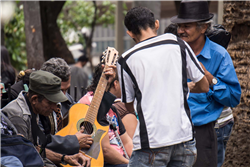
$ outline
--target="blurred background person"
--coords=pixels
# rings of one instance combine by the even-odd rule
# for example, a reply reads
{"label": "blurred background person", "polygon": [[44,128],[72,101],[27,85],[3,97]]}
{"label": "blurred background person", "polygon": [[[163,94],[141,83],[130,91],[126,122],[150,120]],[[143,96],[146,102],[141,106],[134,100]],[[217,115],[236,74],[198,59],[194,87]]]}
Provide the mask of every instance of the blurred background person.
{"label": "blurred background person", "polygon": [[15,68],[11,65],[9,53],[7,49],[5,48],[7,47],[1,46],[1,83],[4,83],[4,86],[7,87],[7,84],[13,85],[15,82],[16,76],[16,72]]}
{"label": "blurred background person", "polygon": [[[78,58],[77,62],[73,65],[72,65],[70,69],[71,74],[71,78],[70,95],[75,99],[73,100],[78,101],[85,93],[85,89],[87,88],[88,84],[88,74],[84,71],[83,67],[87,64],[88,60],[88,59],[86,56],[86,52],[87,51],[83,50],[83,55]],[[77,87],[76,91],[75,93],[75,87]],[[76,93],[76,96],[75,94]]]}
{"label": "blurred background person", "polygon": [[11,101],[17,98],[19,93],[23,90],[26,92],[28,92],[29,78],[30,74],[34,71],[36,71],[33,69],[27,69],[23,71],[20,71],[18,75],[17,74],[17,79],[15,84],[13,84],[10,88],[10,95],[8,92],[9,88],[8,90],[7,88],[5,94],[4,92],[1,100],[1,108],[2,108],[8,104]]}
{"label": "blurred background person", "polygon": [[177,24],[171,23],[170,25],[165,28],[164,33],[171,33],[177,36],[178,38],[179,36],[177,32],[177,28],[178,28]]}
{"label": "blurred background person", "polygon": [[30,74],[34,71],[36,70],[33,69],[27,69],[23,71],[20,71],[18,75],[17,76],[16,82],[15,84],[11,86],[11,96],[12,100],[16,99],[19,93],[23,90],[25,90],[25,92],[28,92],[29,78]]}

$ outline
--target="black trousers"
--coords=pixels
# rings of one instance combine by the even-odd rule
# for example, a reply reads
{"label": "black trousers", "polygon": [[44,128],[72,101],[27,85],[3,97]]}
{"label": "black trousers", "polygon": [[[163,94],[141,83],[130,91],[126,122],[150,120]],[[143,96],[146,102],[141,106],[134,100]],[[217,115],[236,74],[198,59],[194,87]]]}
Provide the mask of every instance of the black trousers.
{"label": "black trousers", "polygon": [[195,133],[194,136],[196,140],[197,155],[197,159],[196,162],[193,167],[217,167],[217,140],[216,133],[214,129],[215,122],[212,122],[205,125],[199,126],[194,126]]}

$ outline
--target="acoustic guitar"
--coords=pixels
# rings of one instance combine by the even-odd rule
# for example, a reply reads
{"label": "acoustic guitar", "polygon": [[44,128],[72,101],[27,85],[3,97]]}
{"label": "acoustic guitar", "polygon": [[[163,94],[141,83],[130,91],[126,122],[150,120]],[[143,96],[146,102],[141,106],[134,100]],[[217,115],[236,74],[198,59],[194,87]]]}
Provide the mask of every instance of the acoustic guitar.
{"label": "acoustic guitar", "polygon": [[[91,134],[93,139],[93,143],[89,149],[81,149],[78,151],[91,158],[91,167],[103,167],[104,163],[103,151],[102,150],[101,142],[103,138],[107,133],[109,129],[109,126],[101,126],[97,121],[97,117],[98,111],[103,95],[108,83],[106,76],[103,72],[102,74],[92,100],[90,106],[83,104],[78,103],[78,104],[73,105],[69,111],[69,120],[68,125],[59,131],[56,135],[64,136],[69,135],[73,135],[81,129],[81,126],[84,126],[84,133]],[[117,61],[118,57],[118,52],[117,50],[109,46],[103,54],[103,60],[105,61],[105,65],[104,69],[111,65],[115,65]],[[60,164],[63,166],[69,166],[71,165],[66,165]]]}

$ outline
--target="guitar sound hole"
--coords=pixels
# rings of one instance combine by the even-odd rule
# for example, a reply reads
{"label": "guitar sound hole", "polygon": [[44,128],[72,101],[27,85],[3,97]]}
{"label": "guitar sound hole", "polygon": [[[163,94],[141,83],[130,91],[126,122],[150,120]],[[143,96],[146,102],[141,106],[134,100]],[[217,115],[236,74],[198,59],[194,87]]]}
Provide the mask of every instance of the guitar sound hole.
{"label": "guitar sound hole", "polygon": [[93,132],[93,125],[89,122],[87,121],[83,121],[80,125],[80,127],[84,126],[84,133],[87,134],[92,134]]}

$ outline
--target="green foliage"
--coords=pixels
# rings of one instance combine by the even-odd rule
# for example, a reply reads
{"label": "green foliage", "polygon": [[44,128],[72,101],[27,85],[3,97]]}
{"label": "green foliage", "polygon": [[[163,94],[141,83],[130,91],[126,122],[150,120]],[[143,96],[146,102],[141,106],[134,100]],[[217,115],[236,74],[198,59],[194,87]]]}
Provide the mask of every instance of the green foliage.
{"label": "green foliage", "polygon": [[[83,27],[90,28],[93,21],[94,15],[94,5],[92,1],[67,1],[64,6],[57,20],[58,26],[59,26],[64,38],[66,41],[68,45],[79,42],[84,44],[84,40],[80,32]],[[97,4],[98,4],[97,13],[97,17],[96,24],[101,24],[104,26],[106,26],[110,24],[114,24],[115,16],[115,9],[116,5],[115,4],[108,1],[98,1]],[[77,34],[74,41],[69,41],[69,36],[71,32],[75,32]],[[101,5],[99,4],[102,3]]]}
{"label": "green foliage", "polygon": [[9,53],[11,56],[11,62],[14,67],[19,71],[19,70],[23,70],[27,68],[27,63],[26,44],[25,31],[24,29],[25,25],[24,20],[23,5],[18,6],[17,4],[13,18],[5,25],[4,26],[4,44],[9,52]]}
{"label": "green foliage", "polygon": [[128,9],[126,3],[123,3],[123,9],[124,9],[123,11],[124,17],[127,13]]}
{"label": "green foliage", "polygon": [[[94,17],[94,5],[92,1],[67,1],[64,6],[57,20],[58,25],[64,38],[68,44],[79,42],[84,44],[84,40],[80,32],[83,27],[90,28]],[[18,70],[23,70],[27,68],[27,63],[26,42],[25,31],[24,29],[25,25],[23,9],[23,5],[19,5],[19,0],[15,3],[17,4],[13,18],[8,23],[4,25],[4,40],[5,45],[9,52],[11,56],[11,62],[14,67]],[[115,9],[116,5],[108,1],[97,1],[97,7],[98,5],[97,13],[97,17],[96,24],[102,24],[104,27],[110,24],[114,24],[115,18]],[[78,37],[78,41],[69,42],[68,37],[72,31],[76,32]]]}

